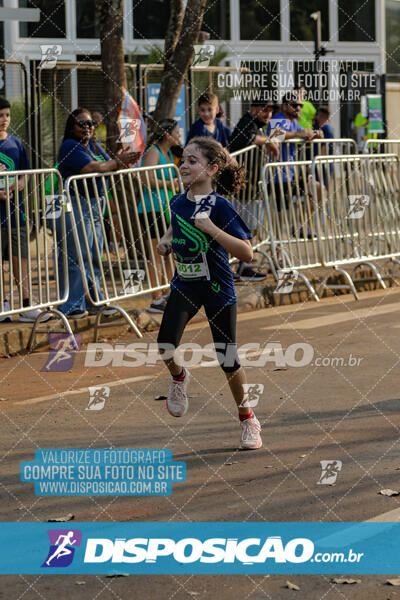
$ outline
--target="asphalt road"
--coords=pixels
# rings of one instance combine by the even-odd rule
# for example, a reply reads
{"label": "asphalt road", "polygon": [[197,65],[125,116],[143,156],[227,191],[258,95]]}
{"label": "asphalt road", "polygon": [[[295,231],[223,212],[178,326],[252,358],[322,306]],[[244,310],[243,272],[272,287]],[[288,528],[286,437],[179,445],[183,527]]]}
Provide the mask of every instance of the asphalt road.
{"label": "asphalt road", "polygon": [[[263,427],[263,448],[253,452],[238,452],[240,432],[236,410],[223,374],[217,366],[191,366],[190,409],[183,419],[171,418],[159,396],[167,394],[169,382],[164,366],[120,366],[122,345],[139,341],[124,334],[119,340],[105,340],[109,344],[121,344],[113,364],[87,367],[87,347],[76,353],[69,372],[43,372],[49,353],[3,359],[0,365],[1,457],[0,521],[46,521],[50,518],[72,513],[75,521],[366,521],[393,510],[391,521],[400,519],[399,498],[377,495],[382,488],[400,489],[399,398],[399,291],[393,289],[362,294],[360,303],[347,296],[242,314],[238,323],[238,344],[260,344],[272,349],[264,366],[255,345],[249,351],[248,381],[264,388],[254,409]],[[0,576],[0,598],[23,599],[77,598],[154,599],[217,598],[221,600],[305,598],[309,600],[383,600],[400,598],[400,589],[385,584],[389,575],[358,576],[362,583],[351,585],[331,584],[332,576],[245,576],[135,576],[112,578],[101,576],[23,576]],[[19,482],[19,461],[32,460],[35,449],[43,448],[170,448],[175,460],[187,461],[187,482],[174,484],[171,497],[37,497],[32,484]],[[211,341],[206,322],[189,326],[182,341],[203,346]],[[320,485],[322,460],[339,461],[343,464],[334,485]],[[88,410],[90,386],[107,386],[111,391],[101,410]],[[147,334],[141,342],[154,343],[157,334]],[[286,588],[287,580],[299,585],[299,592]]]}

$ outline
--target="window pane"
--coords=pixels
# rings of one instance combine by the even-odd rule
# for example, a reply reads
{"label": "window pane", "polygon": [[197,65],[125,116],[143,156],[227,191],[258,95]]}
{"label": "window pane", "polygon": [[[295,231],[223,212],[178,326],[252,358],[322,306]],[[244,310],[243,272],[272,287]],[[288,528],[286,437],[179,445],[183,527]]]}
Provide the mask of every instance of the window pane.
{"label": "window pane", "polygon": [[99,38],[99,31],[97,13],[95,9],[95,0],[85,0],[83,3],[82,0],[76,0],[76,10],[77,32],[77,38]]}
{"label": "window pane", "polygon": [[400,2],[393,0],[386,0],[386,36],[387,44],[386,48],[387,52],[386,57],[387,65],[386,72],[391,75],[396,74],[399,78],[400,70]]}
{"label": "window pane", "polygon": [[362,2],[358,0],[339,0],[338,5],[339,27],[339,41],[364,42],[371,42],[375,41],[375,0],[366,0]]}
{"label": "window pane", "polygon": [[19,0],[19,7],[39,8],[41,13],[39,22],[24,23],[20,23],[20,37],[26,37],[53,38],[66,38],[65,13],[65,4],[64,0]]}
{"label": "window pane", "polygon": [[207,0],[203,21],[201,28],[202,31],[207,31],[210,35],[210,39],[219,39],[226,40],[230,39],[230,0]]}
{"label": "window pane", "polygon": [[314,41],[314,22],[310,17],[311,13],[321,10],[321,25],[322,40],[325,41],[329,40],[329,0],[292,0],[290,4],[290,40]]}
{"label": "window pane", "polygon": [[240,0],[240,16],[241,40],[280,40],[280,0]]}
{"label": "window pane", "polygon": [[166,34],[170,12],[169,7],[170,3],[169,0],[148,0],[140,2],[133,0],[133,37],[136,39],[164,39]]}

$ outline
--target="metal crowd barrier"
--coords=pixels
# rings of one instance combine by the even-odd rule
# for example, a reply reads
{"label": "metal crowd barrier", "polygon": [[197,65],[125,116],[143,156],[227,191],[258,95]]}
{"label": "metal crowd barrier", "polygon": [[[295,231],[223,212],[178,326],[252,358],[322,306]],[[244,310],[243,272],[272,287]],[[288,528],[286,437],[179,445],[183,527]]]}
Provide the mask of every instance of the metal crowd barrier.
{"label": "metal crowd barrier", "polygon": [[367,139],[365,146],[365,153],[371,153],[382,154],[384,153],[395,154],[400,157],[400,140],[392,139]]}
{"label": "metal crowd barrier", "polygon": [[262,188],[264,197],[272,257],[277,271],[296,271],[315,301],[319,300],[318,296],[308,279],[301,271],[320,266],[317,243],[315,237],[316,233],[311,188],[309,179],[310,175],[311,161],[298,161],[294,162],[267,163],[262,170]]}
{"label": "metal crowd barrier", "polygon": [[[100,322],[105,309],[112,308],[119,312],[138,336],[142,337],[140,332],[126,311],[112,302],[124,300],[168,287],[174,268],[171,254],[166,260],[157,254],[156,245],[167,229],[170,221],[169,200],[175,193],[184,191],[176,164],[159,166],[144,167],[103,174],[97,173],[73,176],[65,181],[65,191],[71,207],[67,223],[71,227],[86,294],[91,303],[99,308],[94,330],[94,339],[97,340],[98,328],[117,324]],[[160,211],[164,201],[165,207]]]}
{"label": "metal crowd barrier", "polygon": [[[339,265],[369,265],[381,286],[386,287],[373,261],[380,259],[387,259],[397,263],[400,252],[399,164],[396,155],[348,155],[337,156],[316,157],[314,161],[299,161],[288,163],[268,163],[263,169],[262,178],[272,255],[277,270],[295,271],[316,301],[322,289],[350,289],[358,299],[352,276]],[[317,293],[302,271],[316,267],[329,267],[342,274],[345,284],[327,285],[329,275],[324,278]]]}
{"label": "metal crowd barrier", "polygon": [[[263,166],[267,161],[267,157],[265,147],[261,147],[256,145],[255,144],[230,154],[235,158],[239,165],[244,167],[246,174],[246,185],[237,195],[232,201],[236,209],[253,234],[253,251],[259,253],[266,262],[267,266],[276,278],[276,272],[274,263],[271,256],[269,245],[269,240],[268,225],[264,208],[264,201],[261,186],[261,173]],[[262,261],[260,266],[262,269]]]}
{"label": "metal crowd barrier", "polygon": [[[385,259],[397,263],[400,255],[400,204],[399,157],[394,154],[373,154],[321,157],[317,157],[312,165],[314,204],[317,240],[322,266],[337,269],[339,265],[367,265],[373,272],[380,285],[385,288],[385,284],[376,266],[372,261]],[[316,185],[324,180],[325,196],[324,205],[315,201]],[[353,276],[342,270],[347,278],[352,291],[356,295]]]}
{"label": "metal crowd barrier", "polygon": [[[348,138],[342,138],[326,139],[317,139],[309,141],[300,140],[300,144],[296,144],[295,160],[314,160],[317,156],[324,155],[342,155],[355,154],[357,151],[357,145],[354,139]],[[287,144],[290,142],[285,142],[283,143]]]}
{"label": "metal crowd barrier", "polygon": [[[67,268],[61,276],[59,269],[56,249],[61,235],[62,260],[66,268],[65,227],[65,215],[60,208],[58,190],[62,190],[62,178],[56,169],[33,169],[28,171],[3,171],[0,176],[1,210],[0,245],[0,261],[2,266],[0,276],[0,317],[8,317],[11,321],[13,316],[19,315],[23,318],[25,314],[35,310],[40,311],[35,320],[28,347],[32,348],[36,333],[49,333],[47,328],[42,330],[37,327],[47,312],[61,319],[64,329],[51,329],[54,333],[66,331],[71,337],[72,344],[76,345],[68,320],[56,307],[67,300],[69,292]],[[45,185],[49,181],[46,194]],[[18,196],[18,204],[14,201]]]}

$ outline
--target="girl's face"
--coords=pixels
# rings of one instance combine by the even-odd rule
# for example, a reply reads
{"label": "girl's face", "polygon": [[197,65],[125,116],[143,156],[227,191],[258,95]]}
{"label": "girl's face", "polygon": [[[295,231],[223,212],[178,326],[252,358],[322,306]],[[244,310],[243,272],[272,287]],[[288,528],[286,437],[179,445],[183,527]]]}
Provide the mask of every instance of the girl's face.
{"label": "girl's face", "polygon": [[209,182],[211,183],[212,178],[218,168],[214,165],[210,165],[208,159],[203,154],[201,149],[195,144],[190,144],[184,149],[180,164],[180,172],[184,186],[189,186],[200,183]]}
{"label": "girl's face", "polygon": [[172,131],[168,134],[167,133],[167,138],[169,142],[173,145],[179,145],[180,143],[180,134],[179,127],[177,124]]}

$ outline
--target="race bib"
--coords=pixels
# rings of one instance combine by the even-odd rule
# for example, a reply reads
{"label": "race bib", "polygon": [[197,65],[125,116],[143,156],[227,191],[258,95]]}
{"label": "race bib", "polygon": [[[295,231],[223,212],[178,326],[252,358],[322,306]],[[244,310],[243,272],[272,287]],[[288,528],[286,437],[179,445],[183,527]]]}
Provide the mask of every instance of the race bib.
{"label": "race bib", "polygon": [[175,254],[175,263],[178,275],[180,279],[185,280],[199,280],[210,281],[210,275],[207,262],[205,253],[203,252],[197,256],[201,256],[201,260],[196,262],[181,262]]}

